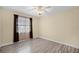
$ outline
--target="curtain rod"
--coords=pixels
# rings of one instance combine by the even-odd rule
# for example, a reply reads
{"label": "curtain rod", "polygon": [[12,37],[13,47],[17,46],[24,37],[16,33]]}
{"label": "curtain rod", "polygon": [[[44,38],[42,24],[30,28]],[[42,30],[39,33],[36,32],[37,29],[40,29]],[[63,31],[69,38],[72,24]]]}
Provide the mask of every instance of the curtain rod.
{"label": "curtain rod", "polygon": [[[18,15],[18,16],[26,18],[33,18],[31,17],[25,17],[27,16]],[[18,14],[13,14],[16,15]]]}

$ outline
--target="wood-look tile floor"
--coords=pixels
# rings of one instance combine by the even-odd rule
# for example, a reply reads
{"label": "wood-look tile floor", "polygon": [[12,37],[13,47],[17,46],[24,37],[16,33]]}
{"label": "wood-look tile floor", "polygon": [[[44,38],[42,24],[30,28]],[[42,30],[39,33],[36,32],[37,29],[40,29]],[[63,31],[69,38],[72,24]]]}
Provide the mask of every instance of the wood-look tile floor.
{"label": "wood-look tile floor", "polygon": [[78,53],[79,51],[79,49],[78,49],[68,46],[54,42],[43,39],[35,39],[27,41],[19,42],[6,46],[0,48],[0,53]]}

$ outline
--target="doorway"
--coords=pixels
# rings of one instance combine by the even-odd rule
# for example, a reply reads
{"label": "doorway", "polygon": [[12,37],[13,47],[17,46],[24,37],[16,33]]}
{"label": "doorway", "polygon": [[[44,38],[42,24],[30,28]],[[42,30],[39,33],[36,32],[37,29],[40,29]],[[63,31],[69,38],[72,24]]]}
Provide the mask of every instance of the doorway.
{"label": "doorway", "polygon": [[15,15],[14,16],[14,42],[16,42],[24,40],[28,40],[33,38],[32,25],[32,18],[28,18],[23,16]]}

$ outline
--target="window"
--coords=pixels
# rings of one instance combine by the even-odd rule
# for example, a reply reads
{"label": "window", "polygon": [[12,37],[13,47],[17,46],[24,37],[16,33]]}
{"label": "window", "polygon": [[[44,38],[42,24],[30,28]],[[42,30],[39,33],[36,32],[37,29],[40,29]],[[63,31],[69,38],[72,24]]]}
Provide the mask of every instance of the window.
{"label": "window", "polygon": [[18,32],[21,33],[29,33],[30,31],[30,19],[25,17],[19,16],[18,19],[17,28],[18,26]]}

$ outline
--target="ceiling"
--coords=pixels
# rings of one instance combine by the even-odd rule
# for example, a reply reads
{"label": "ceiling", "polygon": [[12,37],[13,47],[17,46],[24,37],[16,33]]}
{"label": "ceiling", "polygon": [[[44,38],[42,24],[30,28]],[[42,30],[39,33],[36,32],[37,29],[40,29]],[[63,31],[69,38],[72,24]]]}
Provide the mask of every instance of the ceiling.
{"label": "ceiling", "polygon": [[[33,10],[32,6],[4,6],[2,7],[13,11],[21,12],[32,16],[38,16],[36,12]],[[50,8],[46,9],[45,13],[42,15],[50,15],[54,14],[58,12],[63,12],[61,11],[69,10],[77,7],[73,6],[75,7],[71,6],[50,6]]]}

